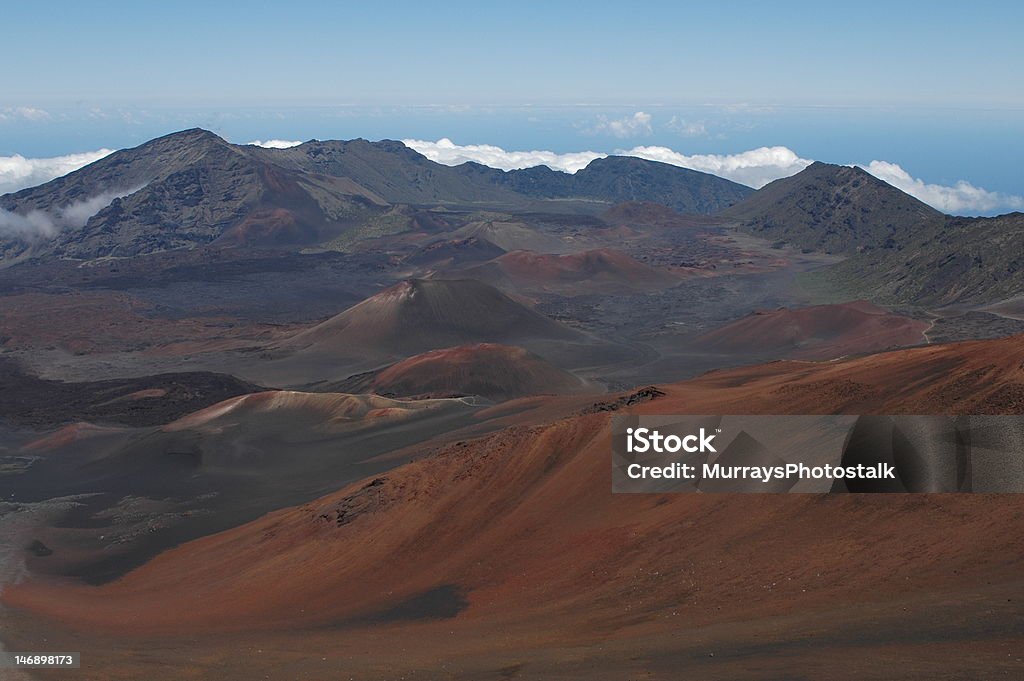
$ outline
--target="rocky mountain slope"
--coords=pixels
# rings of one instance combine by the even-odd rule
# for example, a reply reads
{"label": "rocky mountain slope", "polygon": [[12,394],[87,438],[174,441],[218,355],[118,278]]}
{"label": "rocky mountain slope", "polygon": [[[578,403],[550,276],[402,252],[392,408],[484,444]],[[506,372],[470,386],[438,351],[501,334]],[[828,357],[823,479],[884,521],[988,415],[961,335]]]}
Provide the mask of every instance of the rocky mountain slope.
{"label": "rocky mountain slope", "polygon": [[744,199],[754,193],[750,188],[713,175],[658,162],[631,157],[611,156],[593,161],[574,175],[551,170],[543,166],[509,172],[499,175],[494,170],[489,173],[498,182],[530,196],[549,198],[582,198],[611,203],[646,201],[666,206],[681,212],[705,214],[715,213]]}
{"label": "rocky mountain slope", "polygon": [[232,145],[204,130],[190,130],[159,138],[135,148],[123,150],[49,183],[0,197],[0,208],[19,215],[35,215],[45,226],[25,238],[0,240],[0,251],[8,258],[24,253],[86,259],[120,257],[211,244],[296,245],[316,243],[388,206],[385,200],[349,179],[286,169],[270,161],[255,148]]}
{"label": "rocky mountain slope", "polygon": [[740,203],[723,211],[720,216],[737,220],[745,230],[768,239],[807,249],[832,253],[854,253],[864,250],[893,248],[915,235],[942,223],[945,217],[938,211],[859,168],[816,162],[797,174],[770,183]]}
{"label": "rocky mountain slope", "polygon": [[858,168],[815,163],[796,175],[772,182],[744,201],[720,213],[718,217],[736,220],[742,229],[771,240],[807,249],[852,256],[846,260],[811,277],[842,293],[842,297],[860,297],[883,303],[934,306],[993,303],[1024,293],[1024,213],[1015,213],[989,218],[953,217],[940,212]]}
{"label": "rocky mountain slope", "polygon": [[882,302],[935,305],[992,303],[1024,294],[1024,213],[1018,212],[991,218],[951,218],[916,232],[896,248],[866,252],[821,272],[817,277],[841,288]]}
{"label": "rocky mountain slope", "polygon": [[297,247],[328,242],[400,205],[486,206],[522,209],[547,204],[563,210],[566,199],[605,207],[623,200],[648,199],[684,211],[704,213],[722,209],[750,194],[749,188],[714,176],[650,161],[614,157],[597,160],[575,175],[539,168],[507,172],[469,163],[454,167],[437,164],[397,141],[312,141],[285,150],[233,145],[206,130],[192,129],[158,138],[133,149],[122,150],[70,174],[43,185],[0,197],[0,208],[18,227],[0,232],[0,256],[7,260],[38,255],[85,259],[128,256],[211,244]]}
{"label": "rocky mountain slope", "polygon": [[[713,679],[782,679],[779,658],[837,679],[891,678],[891,654],[932,678],[954,679],[940,668],[979,659],[969,678],[1015,651],[1023,540],[1017,528],[1024,506],[1018,495],[792,495],[610,494],[607,458],[612,438],[608,415],[592,412],[530,427],[514,427],[446,446],[435,455],[360,480],[322,498],[268,514],[250,523],[177,546],[122,578],[97,587],[35,577],[4,590],[4,605],[91,635],[106,632],[156,641],[175,635],[215,641],[215,632],[231,632],[230,644],[208,656],[236,659],[239,639],[271,645],[264,623],[316,639],[323,651],[346,645],[345,670],[383,665],[401,675],[436,663],[441,640],[446,660],[466,678],[509,678],[498,670],[525,668],[541,678],[560,678],[567,655],[576,678],[619,679],[639,675],[672,679],[681,664],[708,665]],[[627,408],[634,414],[695,413],[1019,413],[1024,343],[1019,338],[908,350],[838,363],[780,363],[719,372],[661,389],[655,399]],[[982,621],[964,637],[946,625]],[[328,676],[327,656],[311,674]],[[392,654],[398,640],[406,652],[399,661]],[[53,623],[50,636],[69,635]]]}

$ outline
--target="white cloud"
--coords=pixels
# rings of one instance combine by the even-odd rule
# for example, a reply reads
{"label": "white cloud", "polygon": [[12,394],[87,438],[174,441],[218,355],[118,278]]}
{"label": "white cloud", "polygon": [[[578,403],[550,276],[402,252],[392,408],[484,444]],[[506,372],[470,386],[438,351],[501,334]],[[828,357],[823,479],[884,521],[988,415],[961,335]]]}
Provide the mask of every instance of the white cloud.
{"label": "white cloud", "polygon": [[704,137],[709,135],[709,132],[704,121],[689,121],[676,116],[673,116],[665,127],[686,137]]}
{"label": "white cloud", "polygon": [[[48,211],[34,210],[22,214],[0,209],[0,236],[29,239],[54,237],[61,229],[81,227],[94,215],[116,199],[138,191],[142,186],[122,190],[110,190]],[[113,153],[108,148],[96,151],[46,158],[29,158],[19,155],[0,157],[0,195],[39,185],[74,171]]]}
{"label": "white cloud", "polygon": [[6,107],[0,110],[0,121],[15,120],[40,121],[51,119],[50,113],[46,110],[33,107],[19,106],[21,107]]}
{"label": "white cloud", "polygon": [[[614,154],[638,157],[709,173],[757,188],[777,179],[795,174],[812,163],[785,146],[763,147],[732,154],[705,154],[687,155],[664,146],[637,146],[632,148],[616,150]],[[930,184],[912,176],[897,163],[875,160],[860,167],[882,180],[942,211],[955,214],[987,214],[1009,210],[1024,210],[1024,197],[993,192],[964,181],[950,185]],[[574,173],[608,154],[592,151],[558,153],[546,150],[510,151],[494,145],[458,145],[446,137],[435,142],[411,139],[402,140],[405,144],[433,161],[452,166],[471,161],[506,171],[543,165],[555,170]],[[0,195],[38,185],[78,169],[112,153],[108,148],[94,151],[49,158],[27,158],[20,155],[0,157]],[[24,215],[0,211],[0,234],[29,234],[51,236],[60,229],[78,227],[114,199],[138,191],[138,187],[125,191],[109,191],[57,210],[53,215],[37,211]],[[284,140],[256,140],[249,144],[272,148],[290,148],[301,142]],[[624,125],[650,126],[650,116],[639,112],[632,117],[618,121]],[[622,121],[641,121],[627,124]]]}
{"label": "white cloud", "polygon": [[712,174],[756,188],[760,188],[771,181],[797,173],[811,164],[811,160],[801,158],[789,148],[781,146],[771,147],[763,147],[734,154],[685,155],[666,147],[656,146],[640,146],[616,153],[670,164]]}
{"label": "white cloud", "polygon": [[504,170],[519,169],[543,165],[555,170],[574,173],[583,168],[594,159],[603,158],[606,154],[588,151],[560,154],[549,151],[507,151],[500,147],[489,145],[458,145],[446,138],[434,142],[411,139],[402,140],[404,144],[434,161],[446,165],[453,166],[468,162],[474,162]]}
{"label": "white cloud", "polygon": [[275,149],[284,149],[294,147],[302,144],[302,141],[294,141],[275,139],[270,139],[268,140],[255,140],[248,143],[250,145]]}
{"label": "white cloud", "polygon": [[944,212],[955,214],[978,213],[989,213],[1000,210],[1024,210],[1024,197],[992,192],[973,185],[967,181],[961,180],[950,186],[926,183],[920,179],[914,178],[898,164],[885,161],[875,160],[862,168],[876,177]]}
{"label": "white cloud", "polygon": [[638,111],[631,116],[627,116],[619,119],[609,119],[603,116],[599,117],[596,125],[590,129],[592,133],[607,133],[621,138],[625,138],[652,134],[653,130],[652,123],[652,115]]}
{"label": "white cloud", "polygon": [[3,194],[38,185],[71,172],[110,154],[113,150],[101,149],[101,150],[49,158],[26,158],[20,155],[0,157],[0,194]]}
{"label": "white cloud", "polygon": [[[628,150],[616,150],[617,155],[634,156],[710,173],[758,188],[771,181],[800,171],[813,161],[801,158],[786,147],[765,147],[730,155],[699,155],[687,156],[666,147],[652,146],[639,146]],[[551,151],[507,151],[500,147],[489,145],[459,145],[446,138],[434,142],[406,139],[403,143],[434,161],[447,165],[456,165],[470,161],[505,170],[519,169],[542,165],[573,174],[594,160],[608,155],[603,153],[588,151],[559,154]]]}
{"label": "white cloud", "polygon": [[[663,146],[637,146],[630,149],[616,150],[615,155],[632,156],[670,164],[712,174],[757,188],[777,179],[790,176],[804,169],[813,162],[784,146],[762,147],[733,154],[686,155]],[[897,164],[881,161],[873,161],[863,168],[880,179],[940,210],[954,214],[991,213],[1003,210],[1024,210],[1024,197],[991,192],[962,180],[951,186],[929,184],[913,177]],[[447,165],[456,165],[470,161],[505,170],[509,170],[544,165],[556,170],[574,173],[584,168],[591,161],[608,155],[603,153],[588,151],[561,154],[545,150],[511,151],[493,145],[459,145],[446,138],[434,142],[418,140],[402,140],[405,144],[434,161]]]}
{"label": "white cloud", "polygon": [[0,237],[11,237],[27,239],[33,239],[41,237],[46,238],[52,237],[57,233],[58,229],[51,217],[42,211],[34,210],[23,215],[0,208]]}
{"label": "white cloud", "polygon": [[51,211],[33,210],[23,215],[18,213],[0,209],[0,237],[13,237],[29,240],[41,238],[51,238],[64,229],[76,229],[85,225],[91,217],[109,205],[116,199],[125,197],[141,189],[145,184],[128,189],[106,191],[99,194],[67,205]]}
{"label": "white cloud", "polygon": [[116,199],[125,197],[142,189],[146,185],[140,185],[129,189],[121,190],[108,190],[97,195],[68,205],[58,210],[58,221],[61,227],[76,228],[84,226],[91,217],[112,203]]}

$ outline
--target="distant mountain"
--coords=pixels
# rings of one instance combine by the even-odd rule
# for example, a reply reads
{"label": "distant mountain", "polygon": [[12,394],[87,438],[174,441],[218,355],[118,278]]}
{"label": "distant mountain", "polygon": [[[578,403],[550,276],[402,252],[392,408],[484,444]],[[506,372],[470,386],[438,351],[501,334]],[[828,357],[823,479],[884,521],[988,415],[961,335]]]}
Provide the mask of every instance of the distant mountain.
{"label": "distant mountain", "polygon": [[502,171],[480,166],[480,171],[472,164],[452,167],[436,163],[398,141],[384,140],[378,142],[356,139],[349,141],[324,141],[314,140],[286,149],[251,148],[260,158],[295,172],[306,172],[333,177],[345,177],[393,204],[430,205],[442,204],[465,205],[521,205],[529,198],[493,179],[502,175]]}
{"label": "distant mountain", "polygon": [[576,200],[575,208],[603,207],[625,200],[651,200],[682,211],[708,213],[733,204],[753,190],[711,175],[651,161],[617,157],[596,160],[573,176],[541,167],[507,172],[472,163],[453,167],[437,164],[397,141],[311,141],[286,150],[234,145],[205,130],[192,129],[161,137],[134,148],[123,150],[46,184],[0,197],[0,209],[19,224],[18,229],[0,229],[0,257],[7,259],[39,255],[87,259],[126,256],[209,244],[293,247],[328,242],[400,205],[565,210],[567,199]]}
{"label": "distant mountain", "polygon": [[897,248],[863,253],[816,274],[846,290],[884,302],[941,305],[957,303],[992,303],[1024,294],[1024,213],[1018,212],[991,218],[949,218],[916,232]]}
{"label": "distant mountain", "polygon": [[732,205],[753,193],[751,188],[713,175],[658,162],[630,157],[612,156],[595,160],[573,175],[543,166],[505,172],[472,161],[453,167],[437,164],[399,142],[390,140],[375,142],[359,139],[350,141],[312,141],[286,149],[261,149],[258,153],[278,164],[297,170],[339,177],[347,177],[392,203],[470,205],[484,203],[513,206],[524,205],[524,200],[579,199],[611,204],[627,201],[650,201],[688,213],[712,213]]}
{"label": "distant mountain", "polygon": [[3,253],[9,257],[27,248],[33,254],[87,259],[110,256],[118,257],[197,246],[219,241],[225,244],[287,245],[316,243],[330,237],[335,232],[387,207],[387,201],[351,180],[285,168],[269,160],[258,148],[231,145],[212,133],[197,129],[164,136],[132,149],[120,151],[49,183],[0,197],[0,208],[22,215],[34,214],[49,222],[54,238],[4,243]]}
{"label": "distant mountain", "polygon": [[864,250],[895,247],[913,236],[943,222],[944,214],[858,168],[816,162],[795,175],[772,182],[738,204],[723,211],[720,216],[739,221],[746,230],[765,238],[812,250],[834,253],[853,253]]}
{"label": "distant mountain", "polygon": [[541,167],[512,171],[495,178],[503,184],[530,196],[546,198],[583,198],[609,203],[644,201],[663,205],[680,212],[707,214],[715,213],[735,204],[754,193],[751,188],[713,175],[658,162],[632,157],[611,156],[593,160],[583,169],[572,175]]}

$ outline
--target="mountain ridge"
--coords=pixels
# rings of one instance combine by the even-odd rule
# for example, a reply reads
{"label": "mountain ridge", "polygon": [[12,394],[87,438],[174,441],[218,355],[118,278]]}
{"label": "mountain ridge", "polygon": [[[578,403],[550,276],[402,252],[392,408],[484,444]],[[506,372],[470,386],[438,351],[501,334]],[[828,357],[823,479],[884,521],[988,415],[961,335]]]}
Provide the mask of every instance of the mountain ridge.
{"label": "mountain ridge", "polygon": [[758,236],[811,250],[840,254],[851,254],[865,250],[894,247],[918,231],[946,219],[942,213],[858,167],[815,162],[797,174],[771,182],[743,201],[722,211],[719,216],[739,221],[742,229]]}
{"label": "mountain ridge", "polygon": [[844,290],[892,304],[939,305],[993,303],[1017,297],[1024,288],[1024,217],[1024,212],[1014,212],[994,217],[951,217],[918,233],[896,248],[862,253],[814,274],[813,278]]}
{"label": "mountain ridge", "polygon": [[0,238],[0,256],[7,260],[36,256],[87,259],[127,256],[213,244],[299,247],[324,243],[398,205],[535,208],[564,209],[566,201],[603,206],[634,199],[657,200],[677,210],[708,213],[730,205],[752,192],[749,188],[715,176],[651,161],[618,157],[596,160],[574,176],[545,168],[505,171],[471,163],[453,167],[439,164],[395,140],[310,141],[283,150],[232,144],[205,129],[194,128],[158,137],[133,148],[119,150],[80,169],[39,186],[0,196],[0,208],[24,222],[36,221],[42,225]]}
{"label": "mountain ridge", "polygon": [[[288,172],[264,160],[250,147],[234,145],[203,129],[191,129],[152,140],[134,148],[121,150],[69,174],[39,186],[0,197],[0,207],[10,212],[48,214],[57,233],[50,240],[32,238],[22,245],[32,254],[85,259],[120,257],[210,244],[220,239],[264,245],[313,242],[326,235],[332,223],[340,224],[387,205],[377,195],[353,183],[302,172]],[[60,216],[71,206],[90,202],[111,192],[115,194],[80,224],[61,224]]]}

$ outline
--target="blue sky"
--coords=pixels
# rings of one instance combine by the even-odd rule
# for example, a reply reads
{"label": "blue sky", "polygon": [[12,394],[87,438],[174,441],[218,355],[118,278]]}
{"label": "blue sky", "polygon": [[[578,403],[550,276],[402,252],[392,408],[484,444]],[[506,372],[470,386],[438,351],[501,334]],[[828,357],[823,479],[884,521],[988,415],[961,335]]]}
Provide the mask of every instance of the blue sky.
{"label": "blue sky", "polygon": [[185,105],[450,104],[596,104],[626,105],[726,103],[867,105],[1024,106],[1022,87],[1024,8],[1015,2],[625,2],[272,2],[224,3],[183,0],[174,3],[100,2],[9,3],[4,12],[4,52],[20,57],[4,69],[3,98],[43,103],[83,101]]}
{"label": "blue sky", "polygon": [[[52,156],[133,145],[160,134],[200,124],[232,140],[382,137],[496,145],[508,150],[592,151],[607,153],[654,145],[686,154],[735,154],[760,147],[786,146],[802,158],[847,163],[891,162],[924,182],[953,187],[960,180],[1011,197],[1024,194],[1018,172],[1024,146],[1024,5],[1010,2],[854,3],[798,2],[481,3],[307,2],[230,4],[186,1],[174,3],[11,3],[4,10],[6,65],[0,73],[0,190],[3,186],[3,158]],[[645,125],[631,125],[638,113],[648,117]]]}

